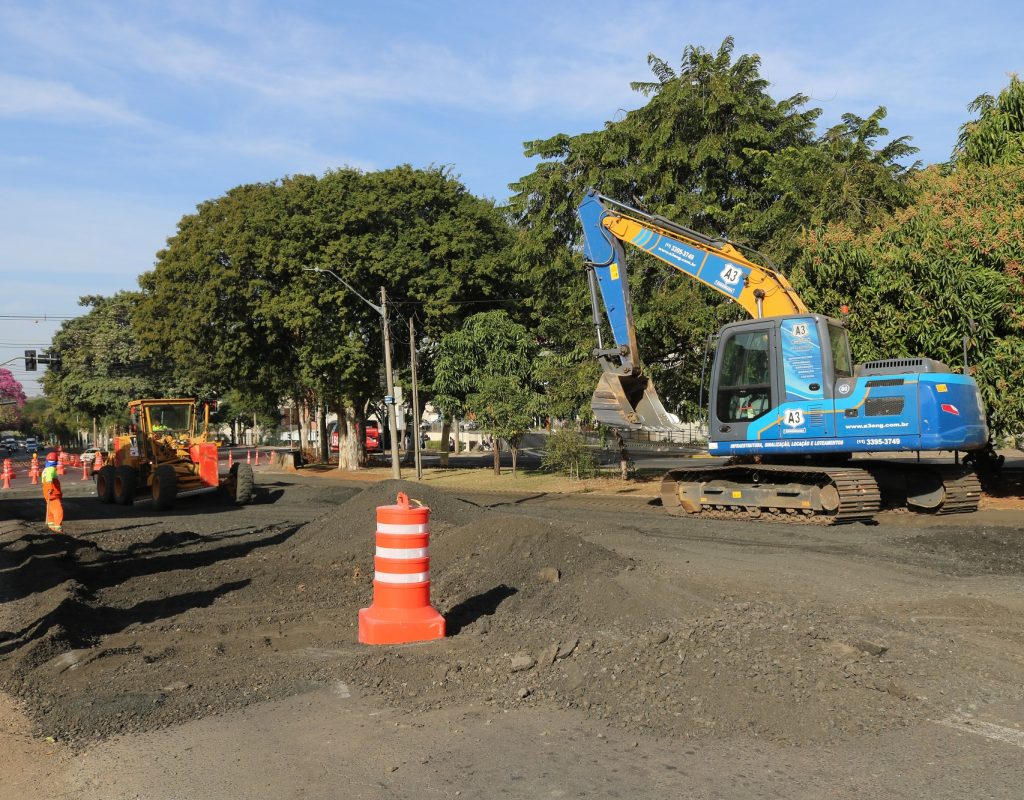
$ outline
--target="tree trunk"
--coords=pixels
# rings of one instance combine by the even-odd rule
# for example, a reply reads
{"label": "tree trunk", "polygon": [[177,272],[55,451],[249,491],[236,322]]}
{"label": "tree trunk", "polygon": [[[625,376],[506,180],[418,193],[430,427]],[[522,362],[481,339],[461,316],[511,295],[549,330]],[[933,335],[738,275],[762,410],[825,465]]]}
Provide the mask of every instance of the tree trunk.
{"label": "tree trunk", "polygon": [[327,435],[327,421],[326,423],[327,412],[326,403],[318,403],[316,412],[317,416],[319,451],[320,461],[325,464],[329,463],[330,457],[329,443]]}
{"label": "tree trunk", "polygon": [[628,464],[629,458],[624,439],[617,430],[616,435],[620,460],[620,476],[623,481],[628,480]]}
{"label": "tree trunk", "polygon": [[500,440],[496,437],[492,437],[493,445],[492,443],[494,474],[499,475],[501,474],[500,453]]}
{"label": "tree trunk", "polygon": [[461,438],[460,434],[461,428],[461,420],[458,418],[453,418],[453,428],[454,430],[452,435],[454,439],[454,452],[457,454],[461,452]]}
{"label": "tree trunk", "polygon": [[355,407],[347,404],[341,404],[338,408],[339,458],[338,469],[351,471],[358,470],[363,466],[365,458],[365,442],[362,451],[359,446],[359,432],[358,415]]}
{"label": "tree trunk", "polygon": [[515,477],[517,468],[518,446],[518,441],[514,442],[509,442],[512,458],[512,476]]}
{"label": "tree trunk", "polygon": [[441,453],[440,466],[443,468],[449,468],[449,439],[451,436],[451,418],[446,415],[443,419],[443,423],[441,435]]}
{"label": "tree trunk", "polygon": [[305,402],[296,399],[296,404],[298,413],[299,427],[299,447],[302,452],[306,453],[308,449],[308,417],[307,408]]}

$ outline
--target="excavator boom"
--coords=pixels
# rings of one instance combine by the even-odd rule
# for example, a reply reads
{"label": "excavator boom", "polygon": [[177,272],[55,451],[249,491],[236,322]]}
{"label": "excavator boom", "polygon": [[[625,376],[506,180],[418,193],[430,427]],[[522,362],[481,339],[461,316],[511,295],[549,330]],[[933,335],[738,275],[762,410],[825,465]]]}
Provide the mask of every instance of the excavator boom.
{"label": "excavator boom", "polygon": [[[584,252],[590,274],[591,295],[598,346],[595,352],[604,370],[590,403],[596,421],[616,427],[661,431],[678,429],[680,421],[664,408],[652,381],[640,365],[628,281],[628,272],[623,241],[649,253],[673,268],[723,294],[744,307],[752,317],[781,314],[804,313],[808,310],[784,276],[745,258],[733,245],[715,240],[658,216],[650,215],[592,191],[587,193],[577,212],[584,229]],[[602,317],[597,295],[599,291],[616,346],[605,350],[602,338]]]}

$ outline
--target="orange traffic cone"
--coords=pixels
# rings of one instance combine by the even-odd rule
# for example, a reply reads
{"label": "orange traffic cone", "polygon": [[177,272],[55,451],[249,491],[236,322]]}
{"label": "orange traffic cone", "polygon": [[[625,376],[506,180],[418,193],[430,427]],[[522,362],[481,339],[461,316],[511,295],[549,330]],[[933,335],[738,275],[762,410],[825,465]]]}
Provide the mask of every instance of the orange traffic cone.
{"label": "orange traffic cone", "polygon": [[228,465],[229,472],[232,469],[233,465],[233,452],[229,450]]}
{"label": "orange traffic cone", "polygon": [[429,508],[422,506],[410,506],[407,495],[399,492],[396,505],[377,507],[374,596],[371,606],[360,610],[358,616],[358,639],[362,644],[395,644],[432,640],[445,637],[445,619],[430,605],[429,546]]}
{"label": "orange traffic cone", "polygon": [[103,459],[100,453],[101,452],[97,452],[92,467],[94,473],[98,472],[103,466]]}
{"label": "orange traffic cone", "polygon": [[3,464],[2,477],[2,489],[6,490],[11,488],[10,485],[10,463],[9,459],[5,459]]}
{"label": "orange traffic cone", "polygon": [[254,464],[255,466],[259,466],[259,458],[260,452],[259,454],[258,446],[255,450],[255,455]]}
{"label": "orange traffic cone", "polygon": [[58,457],[56,471],[57,469],[57,475],[62,476],[65,474],[65,464],[67,460],[67,456],[64,452],[59,453]]}
{"label": "orange traffic cone", "polygon": [[37,459],[34,457],[31,463],[29,471],[29,475],[32,485],[38,485],[40,472]]}
{"label": "orange traffic cone", "polygon": [[81,480],[85,481],[90,479],[88,471],[89,470],[87,462],[84,460],[82,460],[81,465],[82,471],[82,475]]}
{"label": "orange traffic cone", "polygon": [[246,463],[251,465],[251,451],[247,450],[247,456]]}

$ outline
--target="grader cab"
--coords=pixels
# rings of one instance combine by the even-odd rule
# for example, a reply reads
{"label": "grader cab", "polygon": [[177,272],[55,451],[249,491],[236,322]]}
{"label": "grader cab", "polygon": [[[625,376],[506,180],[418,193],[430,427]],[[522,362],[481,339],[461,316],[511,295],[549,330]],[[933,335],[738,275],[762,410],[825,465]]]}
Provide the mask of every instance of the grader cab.
{"label": "grader cab", "polygon": [[221,490],[235,503],[241,505],[252,500],[254,482],[252,468],[245,464],[235,464],[223,480],[219,473],[219,444],[209,439],[209,421],[210,403],[200,403],[192,398],[135,400],[129,403],[130,423],[127,433],[116,438],[114,447],[105,464],[96,475],[96,491],[101,502],[131,505],[138,496],[148,493],[158,511],[171,508],[177,498]]}

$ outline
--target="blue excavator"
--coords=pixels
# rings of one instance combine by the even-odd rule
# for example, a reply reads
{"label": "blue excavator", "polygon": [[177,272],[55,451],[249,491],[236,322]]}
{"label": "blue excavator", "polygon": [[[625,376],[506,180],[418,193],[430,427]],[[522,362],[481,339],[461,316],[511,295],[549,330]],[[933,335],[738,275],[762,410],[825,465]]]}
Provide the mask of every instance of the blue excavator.
{"label": "blue excavator", "polygon": [[[577,208],[584,235],[584,251],[602,373],[590,404],[596,421],[614,428],[669,432],[681,429],[679,419],[665,408],[639,358],[624,244],[641,249],[684,275],[719,292],[744,308],[751,318],[726,325],[717,334],[708,398],[708,448],[711,455],[729,457],[725,462],[669,471],[662,480],[662,503],[671,514],[719,518],[764,519],[832,524],[868,520],[884,507],[928,513],[970,512],[977,508],[982,488],[973,466],[991,452],[986,417],[976,381],[931,358],[900,357],[855,364],[843,321],[809,311],[783,274],[750,260],[737,247],[591,191]],[[952,452],[951,463],[887,460],[879,454],[936,452]],[[615,347],[604,347],[605,323],[610,327]]]}

